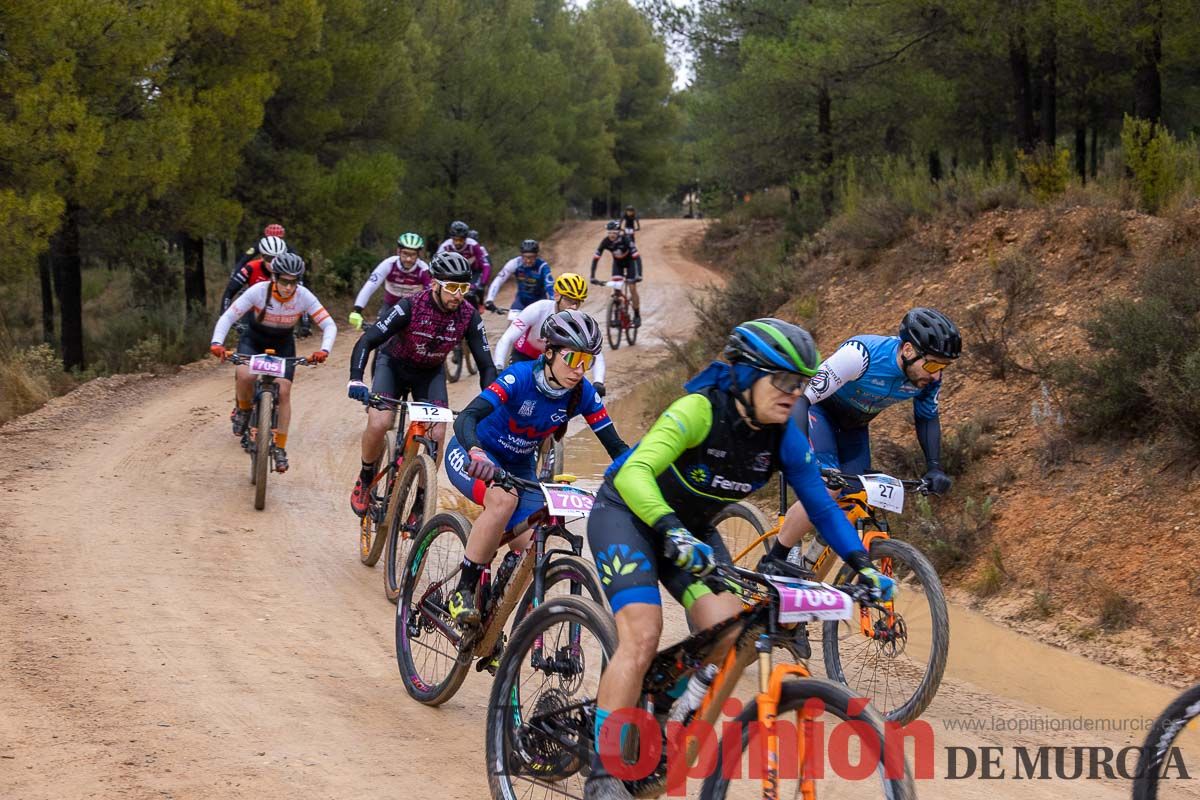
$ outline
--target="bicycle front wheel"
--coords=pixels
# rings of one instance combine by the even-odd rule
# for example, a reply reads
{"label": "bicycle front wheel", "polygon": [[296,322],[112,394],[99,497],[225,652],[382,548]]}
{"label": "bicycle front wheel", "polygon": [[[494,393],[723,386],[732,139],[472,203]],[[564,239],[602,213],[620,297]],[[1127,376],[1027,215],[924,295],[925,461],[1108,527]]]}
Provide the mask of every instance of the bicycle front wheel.
{"label": "bicycle front wheel", "polygon": [[[890,612],[860,609],[851,620],[825,622],[823,629],[823,653],[827,676],[846,685],[861,697],[866,697],[889,721],[905,724],[919,717],[935,696],[945,669],[949,642],[948,613],[942,586],[932,565],[912,544],[894,539],[877,539],[872,542],[870,556],[877,569],[897,581],[897,593]],[[858,576],[848,567],[842,567],[836,583],[857,582]]]}
{"label": "bicycle front wheel", "polygon": [[595,698],[602,669],[617,647],[616,621],[605,608],[580,597],[560,596],[551,598],[531,612],[514,631],[499,665],[491,691],[486,724],[486,759],[491,797],[506,800],[529,797],[535,791],[538,797],[582,798],[584,777],[579,772],[591,757]]}
{"label": "bicycle front wheel", "polygon": [[[827,734],[843,722],[853,723],[855,733],[844,743],[858,752],[839,753],[839,760],[857,766],[869,758],[876,768],[864,776],[836,775],[825,752],[812,754],[823,759],[825,769],[820,781],[820,794],[825,797],[883,797],[889,800],[908,800],[916,797],[910,770],[901,748],[897,747],[891,761],[885,761],[885,723],[879,713],[869,705],[864,705],[844,686],[819,678],[789,680],[783,684],[777,712],[777,727],[780,734],[777,797],[807,797],[815,779],[803,775],[808,759],[800,761],[797,742],[814,742],[819,746],[840,741],[840,737],[815,734],[822,730]],[[751,731],[759,731],[757,699],[750,701],[736,721],[720,726],[725,736],[738,735],[741,742],[720,741],[713,770],[702,786],[700,799],[736,798],[744,800],[766,796],[760,779],[744,777],[765,772],[765,764],[751,764],[745,769],[743,753],[749,751],[749,758],[764,758],[763,737]],[[805,738],[807,727],[815,725],[812,738]],[[784,717],[788,712],[796,712],[794,721]],[[732,764],[735,753],[739,760]],[[804,707],[813,700],[814,706]]]}
{"label": "bicycle front wheel", "polygon": [[459,647],[462,637],[451,618],[448,606],[450,597],[455,590],[470,528],[466,519],[456,511],[436,515],[426,523],[410,549],[397,608],[395,635],[397,662],[405,688],[414,699],[429,706],[440,705],[455,694],[465,678],[470,665],[470,653],[460,659]]}
{"label": "bicycle front wheel", "polygon": [[551,436],[543,441],[540,448],[537,472],[538,480],[544,482],[550,482],[556,474],[562,474],[565,469],[564,464],[565,448],[562,440],[558,440]]}
{"label": "bicycle front wheel", "polygon": [[627,302],[625,305],[625,317],[623,321],[625,326],[625,336],[628,343],[631,346],[635,345],[638,334],[639,327],[634,324],[634,319],[632,315],[632,304]]}
{"label": "bicycle front wheel", "polygon": [[269,391],[264,390],[259,394],[255,448],[253,457],[254,461],[255,509],[264,510],[268,476],[270,469],[270,452],[273,435],[271,429],[271,422],[273,414],[274,395]]}
{"label": "bicycle front wheel", "polygon": [[465,354],[461,343],[455,346],[445,364],[445,373],[447,381],[451,383],[457,382],[462,373],[463,361]]}
{"label": "bicycle front wheel", "polygon": [[753,505],[745,500],[727,506],[713,519],[713,524],[721,535],[736,563],[744,563],[752,569],[757,562],[757,556],[765,555],[770,549],[770,539],[759,540],[769,527],[764,515]]}
{"label": "bicycle front wheel", "polygon": [[1141,748],[1133,786],[1133,800],[1157,800],[1161,797],[1200,797],[1200,791],[1186,785],[1191,782],[1180,780],[1180,760],[1184,765],[1193,763],[1200,754],[1200,734],[1195,723],[1200,717],[1200,683],[1183,692],[1173,701],[1155,721]]}
{"label": "bicycle front wheel", "polygon": [[621,346],[622,328],[622,302],[619,298],[614,296],[608,303],[607,312],[607,336],[611,349],[616,350]]}
{"label": "bicycle front wheel", "polygon": [[427,520],[432,519],[437,510],[437,470],[433,460],[422,451],[409,460],[395,486],[389,506],[390,523],[387,536],[384,577],[385,593],[390,602],[397,603],[410,544]]}

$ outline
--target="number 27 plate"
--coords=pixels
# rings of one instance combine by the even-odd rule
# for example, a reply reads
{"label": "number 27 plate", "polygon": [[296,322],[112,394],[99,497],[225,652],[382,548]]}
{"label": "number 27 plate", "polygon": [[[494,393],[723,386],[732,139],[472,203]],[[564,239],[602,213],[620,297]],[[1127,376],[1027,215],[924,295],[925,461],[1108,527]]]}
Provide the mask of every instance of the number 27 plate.
{"label": "number 27 plate", "polygon": [[904,504],[904,491],[903,484],[895,478],[884,474],[866,474],[861,476],[862,483],[867,495],[867,504],[895,513],[902,513]]}
{"label": "number 27 plate", "polygon": [[252,374],[276,376],[284,376],[286,369],[286,362],[282,359],[267,355],[253,355],[250,360],[249,369]]}
{"label": "number 27 plate", "polygon": [[585,517],[589,515],[596,496],[591,492],[581,488],[563,484],[543,484],[542,488],[547,504],[548,511],[552,516],[571,517]]}

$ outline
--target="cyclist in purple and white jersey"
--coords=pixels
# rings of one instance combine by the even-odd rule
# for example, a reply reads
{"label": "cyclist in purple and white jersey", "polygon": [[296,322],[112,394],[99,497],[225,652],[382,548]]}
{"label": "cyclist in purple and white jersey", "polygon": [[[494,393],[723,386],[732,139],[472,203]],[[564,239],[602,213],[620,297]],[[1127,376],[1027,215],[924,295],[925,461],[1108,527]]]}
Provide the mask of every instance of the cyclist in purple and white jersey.
{"label": "cyclist in purple and white jersey", "polygon": [[471,268],[473,275],[472,283],[475,290],[481,293],[490,279],[492,269],[488,252],[477,240],[469,236],[470,229],[464,221],[454,221],[450,227],[450,237],[441,243],[436,253],[455,252],[464,257]]}
{"label": "cyclist in purple and white jersey", "polygon": [[362,311],[381,284],[384,288],[384,301],[379,314],[380,319],[403,297],[410,297],[431,287],[432,280],[428,264],[419,258],[420,252],[424,245],[424,240],[417,233],[407,232],[398,237],[396,255],[383,260],[372,272],[358,293],[353,310],[349,317],[350,325],[361,330],[363,321]]}

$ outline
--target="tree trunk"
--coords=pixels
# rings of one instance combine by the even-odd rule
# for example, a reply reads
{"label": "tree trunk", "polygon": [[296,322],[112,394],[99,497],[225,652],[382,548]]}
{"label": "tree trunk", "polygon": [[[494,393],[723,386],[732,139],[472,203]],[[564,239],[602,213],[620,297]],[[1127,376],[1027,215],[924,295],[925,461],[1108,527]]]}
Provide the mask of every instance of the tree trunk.
{"label": "tree trunk", "polygon": [[825,216],[832,216],[834,211],[834,185],[833,164],[834,160],[831,112],[831,97],[827,86],[822,85],[818,92],[818,137],[819,159],[821,167],[821,201]]}
{"label": "tree trunk", "polygon": [[41,305],[43,336],[43,341],[47,344],[54,345],[54,302],[53,289],[51,277],[52,262],[49,250],[38,256],[38,268],[41,292]]}
{"label": "tree trunk", "polygon": [[1026,153],[1032,151],[1036,143],[1033,112],[1030,67],[1024,31],[1018,28],[1010,34],[1009,47],[1010,65],[1013,83],[1016,136],[1019,148]]}
{"label": "tree trunk", "polygon": [[223,237],[220,240],[220,260],[222,265],[227,269],[231,271],[232,269],[232,265],[229,261],[229,240]]}
{"label": "tree trunk", "polygon": [[933,184],[939,182],[943,176],[942,164],[938,149],[935,147],[929,151],[928,158],[928,168],[930,180]]}
{"label": "tree trunk", "polygon": [[1047,39],[1041,53],[1041,139],[1052,151],[1055,147],[1057,134],[1057,49],[1056,32],[1052,27],[1047,34]]}
{"label": "tree trunk", "polygon": [[188,317],[204,315],[206,310],[206,289],[204,265],[204,238],[194,238],[182,232],[177,237],[183,253],[185,306]]}
{"label": "tree trunk", "polygon": [[1098,175],[1098,138],[1097,127],[1093,124],[1091,131],[1090,166],[1090,175],[1094,181]]}
{"label": "tree trunk", "polygon": [[62,225],[51,243],[54,283],[59,303],[61,318],[61,349],[64,369],[85,368],[82,323],[82,279],[79,235],[80,209],[72,203],[67,206]]}
{"label": "tree trunk", "polygon": [[1161,0],[1144,0],[1140,10],[1151,27],[1151,33],[1139,46],[1138,62],[1134,78],[1134,116],[1158,124],[1162,119],[1162,90],[1160,66],[1162,59],[1163,12]]}
{"label": "tree trunk", "polygon": [[1080,123],[1076,125],[1075,134],[1075,161],[1076,171],[1085,186],[1087,182],[1087,129],[1085,124]]}

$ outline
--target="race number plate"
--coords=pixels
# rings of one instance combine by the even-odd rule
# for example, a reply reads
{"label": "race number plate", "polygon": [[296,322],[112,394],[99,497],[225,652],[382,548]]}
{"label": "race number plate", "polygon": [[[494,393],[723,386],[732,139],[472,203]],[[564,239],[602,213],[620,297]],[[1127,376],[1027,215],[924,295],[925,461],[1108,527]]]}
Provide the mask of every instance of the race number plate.
{"label": "race number plate", "polygon": [[867,501],[869,505],[900,514],[903,510],[904,500],[904,489],[902,483],[897,479],[884,474],[868,474],[861,476],[862,483],[867,495]]}
{"label": "race number plate", "polygon": [[549,514],[555,516],[576,518],[585,517],[589,515],[595,499],[594,493],[578,487],[562,484],[542,484],[542,488],[546,501]]}
{"label": "race number plate", "polygon": [[411,421],[436,423],[441,422],[449,423],[453,421],[453,413],[451,409],[426,403],[410,402],[408,406],[408,413]]}
{"label": "race number plate", "polygon": [[825,584],[810,582],[795,582],[772,579],[772,584],[779,590],[781,601],[778,617],[779,621],[785,623],[849,619],[853,613],[853,602],[849,596]]}
{"label": "race number plate", "polygon": [[286,372],[286,363],[284,359],[268,355],[253,355],[250,360],[249,369],[251,374],[260,375],[265,375],[277,377],[283,377]]}

